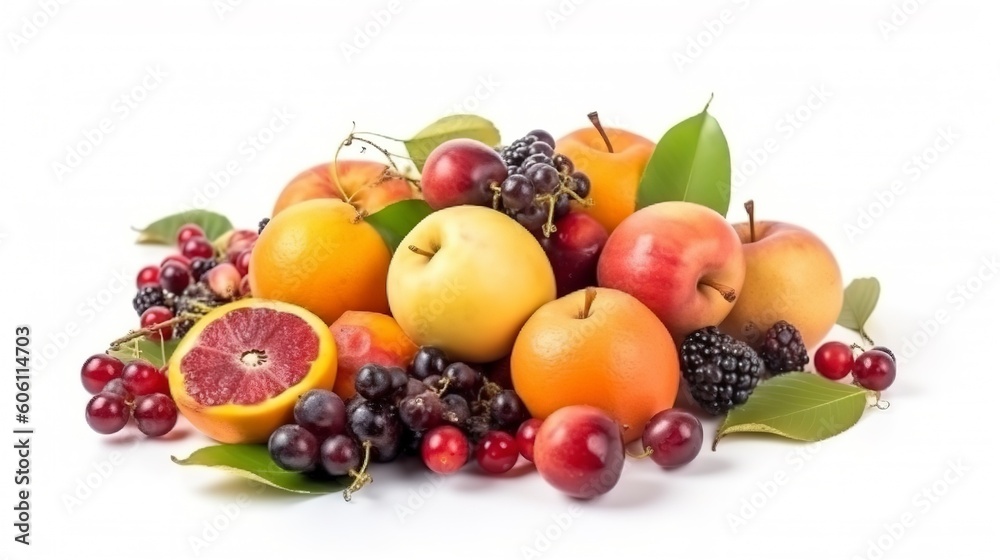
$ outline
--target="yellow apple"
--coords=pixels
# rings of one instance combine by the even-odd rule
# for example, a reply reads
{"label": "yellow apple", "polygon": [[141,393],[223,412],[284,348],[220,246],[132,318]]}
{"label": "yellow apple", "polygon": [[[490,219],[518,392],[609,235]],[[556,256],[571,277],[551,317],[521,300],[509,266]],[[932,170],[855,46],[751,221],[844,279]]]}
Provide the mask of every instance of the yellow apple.
{"label": "yellow apple", "polygon": [[392,257],[387,278],[387,293],[392,314],[407,336],[417,345],[438,347],[452,360],[486,362],[498,359],[510,353],[519,330],[535,310],[556,297],[555,278],[547,257],[537,240],[521,225],[502,213],[486,207],[464,205],[446,208],[431,214],[416,225],[405,237]]}

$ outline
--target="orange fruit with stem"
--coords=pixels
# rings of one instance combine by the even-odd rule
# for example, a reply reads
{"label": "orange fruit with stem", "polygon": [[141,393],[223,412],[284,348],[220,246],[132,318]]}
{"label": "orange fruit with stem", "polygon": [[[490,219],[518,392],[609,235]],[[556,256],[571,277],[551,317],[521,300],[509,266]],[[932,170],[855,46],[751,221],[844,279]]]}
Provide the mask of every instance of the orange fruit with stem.
{"label": "orange fruit with stem", "polygon": [[680,367],[676,349],[670,334],[653,312],[631,295],[609,288],[586,288],[541,306],[527,321],[518,335],[511,356],[511,376],[514,388],[534,418],[544,419],[564,406],[589,405],[602,409],[623,426],[626,443],[639,438],[647,421],[655,414],[674,405],[680,382]]}

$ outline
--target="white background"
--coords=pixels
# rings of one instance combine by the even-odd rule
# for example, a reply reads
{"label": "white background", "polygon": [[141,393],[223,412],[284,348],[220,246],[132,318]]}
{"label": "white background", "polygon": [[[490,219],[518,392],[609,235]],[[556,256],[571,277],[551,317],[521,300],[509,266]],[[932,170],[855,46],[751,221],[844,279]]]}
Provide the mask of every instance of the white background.
{"label": "white background", "polygon": [[[3,546],[9,558],[136,558],[337,557],[523,557],[818,558],[972,558],[997,549],[992,504],[997,495],[995,427],[997,278],[981,263],[997,258],[996,209],[998,43],[995,2],[905,0],[642,2],[563,0],[484,2],[403,1],[384,25],[386,0],[344,2],[232,0],[233,10],[214,0],[67,2],[47,19],[37,0],[10,0],[0,8],[0,65],[0,235],[2,331],[12,347],[15,324],[32,325],[37,368],[33,384],[32,547],[13,543],[12,444],[4,444]],[[760,217],[807,225],[831,245],[847,279],[875,274],[884,291],[870,327],[871,336],[901,353],[911,343],[885,412],[869,411],[853,430],[815,446],[735,436],[677,472],[662,472],[649,462],[629,462],[618,488],[593,503],[570,502],[532,473],[501,481],[466,471],[431,488],[422,469],[392,465],[375,469],[376,482],[346,505],[339,495],[306,498],[255,489],[215,471],[176,467],[168,460],[209,443],[186,427],[168,441],[98,437],[82,421],[86,396],[77,378],[81,361],[136,324],[130,301],[137,268],[166,256],[163,250],[135,246],[130,228],[200,202],[250,228],[268,213],[279,190],[297,171],[330,158],[354,119],[362,129],[403,137],[462,105],[495,121],[508,141],[538,126],[559,136],[587,124],[586,113],[597,108],[605,121],[657,139],[669,126],[699,111],[714,91],[711,109],[728,135],[735,167],[750,171],[735,179],[731,220],[742,220],[740,202],[753,197]],[[79,165],[62,174],[53,168],[105,118],[112,128]],[[242,144],[266,128],[275,110],[290,113],[290,122],[252,159]],[[235,158],[242,169],[222,190],[205,188]],[[13,417],[12,382],[3,382],[2,409]],[[853,237],[844,230],[864,214],[875,216]],[[143,99],[127,110],[120,97],[134,91]],[[907,513],[914,522],[901,531],[891,529]],[[227,526],[219,534],[205,530],[213,522]],[[192,538],[203,538],[209,546],[195,551]],[[46,23],[33,32],[22,18]],[[850,333],[837,329],[831,336],[851,341]],[[111,472],[99,466],[118,457]],[[977,291],[960,297],[958,285]]]}

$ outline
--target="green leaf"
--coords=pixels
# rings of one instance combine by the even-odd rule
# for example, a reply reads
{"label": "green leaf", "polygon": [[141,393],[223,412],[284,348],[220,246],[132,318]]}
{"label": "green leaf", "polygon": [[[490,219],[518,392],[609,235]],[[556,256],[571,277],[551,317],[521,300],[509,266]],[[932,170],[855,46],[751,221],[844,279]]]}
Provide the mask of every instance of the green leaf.
{"label": "green leaf", "polygon": [[389,205],[365,218],[380,234],[389,248],[393,253],[407,233],[424,218],[434,212],[424,200],[411,199],[398,201]]}
{"label": "green leaf", "polygon": [[459,138],[468,138],[477,140],[494,147],[500,143],[500,134],[496,127],[487,119],[472,114],[458,114],[444,117],[436,121],[419,132],[411,139],[403,141],[407,151],[418,170],[422,170],[428,156],[436,147],[448,140]]}
{"label": "green leaf", "polygon": [[207,239],[214,240],[233,229],[233,225],[228,218],[220,214],[205,210],[190,210],[162,218],[139,230],[139,236],[135,243],[146,244],[152,244],[175,245],[178,231],[183,226],[190,223],[200,226],[205,233]]}
{"label": "green leaf", "polygon": [[351,477],[337,477],[330,479],[313,478],[302,474],[284,470],[276,465],[271,458],[266,445],[232,444],[224,444],[206,447],[195,451],[187,459],[170,458],[174,463],[186,466],[194,465],[212,467],[280,489],[295,493],[310,494],[324,494],[342,491],[350,485]]}
{"label": "green leaf", "polygon": [[778,376],[760,384],[754,391],[746,403],[730,411],[718,429],[713,444],[713,451],[721,438],[729,434],[743,432],[768,433],[796,440],[814,442],[834,436],[856,424],[867,406],[867,389],[831,381],[813,373],[793,372]]}
{"label": "green leaf", "polygon": [[679,123],[666,132],[656,145],[639,183],[636,202],[636,210],[657,203],[667,201],[688,201],[706,206],[726,216],[730,204],[731,166],[729,146],[718,121],[707,113],[708,105],[702,112]]}
{"label": "green leaf", "polygon": [[854,330],[864,335],[864,326],[874,310],[880,295],[880,283],[875,277],[854,279],[847,287],[844,292],[843,305],[837,323],[846,328]]}
{"label": "green leaf", "polygon": [[158,368],[162,368],[169,359],[179,344],[180,340],[174,339],[162,342],[154,342],[142,337],[126,343],[122,345],[118,350],[109,350],[108,354],[116,357],[125,362],[132,360],[139,359],[146,360]]}

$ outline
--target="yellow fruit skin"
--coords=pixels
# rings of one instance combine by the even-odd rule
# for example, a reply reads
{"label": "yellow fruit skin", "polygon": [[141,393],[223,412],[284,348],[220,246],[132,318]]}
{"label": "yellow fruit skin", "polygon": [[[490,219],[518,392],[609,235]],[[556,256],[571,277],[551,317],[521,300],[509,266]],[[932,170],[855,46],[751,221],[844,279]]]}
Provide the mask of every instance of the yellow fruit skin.
{"label": "yellow fruit skin", "polygon": [[839,266],[833,254],[820,238],[806,229],[790,224],[762,221],[755,224],[756,242],[750,244],[750,229],[748,224],[738,224],[734,226],[743,243],[746,265],[746,275],[741,292],[733,308],[720,326],[721,331],[753,345],[760,343],[767,330],[778,320],[785,320],[797,328],[801,334],[805,346],[810,349],[819,344],[837,321],[843,302],[843,283]]}
{"label": "yellow fruit skin", "polygon": [[[333,336],[326,324],[318,317],[302,308],[282,302],[262,300],[257,298],[247,298],[216,308],[196,323],[183,339],[169,360],[168,377],[171,393],[180,413],[202,433],[222,443],[265,443],[273,431],[282,425],[291,422],[293,408],[299,396],[312,389],[332,389],[336,379],[337,369],[337,351]],[[258,405],[232,405],[202,406],[187,394],[181,364],[184,356],[197,345],[199,336],[208,324],[234,310],[247,307],[263,307],[297,315],[308,323],[319,339],[319,352],[308,374],[298,383],[276,396]]]}
{"label": "yellow fruit skin", "polygon": [[329,325],[347,310],[388,313],[385,286],[386,275],[391,254],[378,232],[364,220],[357,220],[357,211],[350,205],[337,199],[314,199],[292,205],[274,217],[262,231],[251,254],[249,280],[252,294],[257,297],[288,302],[305,308],[319,316]]}
{"label": "yellow fruit skin", "polygon": [[[418,346],[427,345],[440,348],[453,360],[484,362],[496,360],[508,354],[522,325],[537,308],[556,297],[555,278],[547,257],[539,244],[529,232],[512,219],[490,208],[474,206],[458,206],[437,211],[420,222],[401,242],[391,261],[387,282],[389,302],[392,314],[408,337]],[[411,245],[435,253],[431,259],[407,248]]]}

